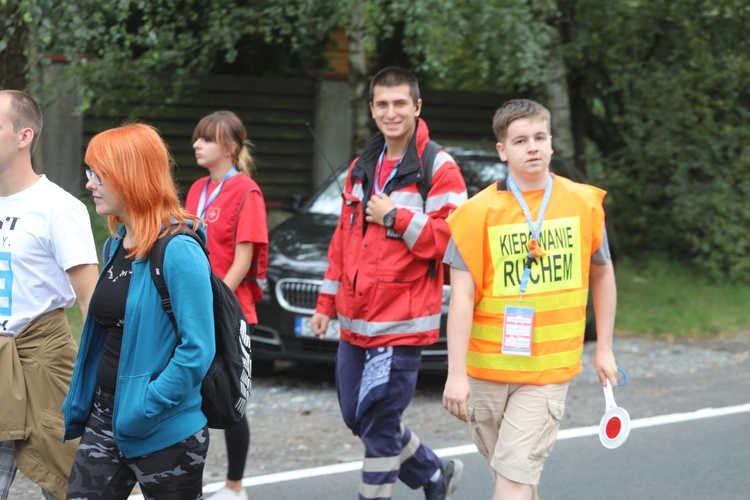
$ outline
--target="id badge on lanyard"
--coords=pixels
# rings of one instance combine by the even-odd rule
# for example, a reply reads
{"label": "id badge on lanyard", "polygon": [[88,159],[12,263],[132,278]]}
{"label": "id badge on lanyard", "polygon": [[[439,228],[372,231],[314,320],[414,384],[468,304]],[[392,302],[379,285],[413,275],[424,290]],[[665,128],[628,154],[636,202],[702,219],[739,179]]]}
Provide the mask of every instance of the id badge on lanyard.
{"label": "id badge on lanyard", "polygon": [[531,266],[537,258],[545,255],[538,243],[538,236],[542,226],[546,210],[551,194],[553,179],[550,175],[543,197],[536,223],[532,219],[530,211],[520,191],[511,177],[509,175],[507,183],[510,190],[520,205],[529,226],[531,237],[527,244],[528,251],[520,284],[520,297],[518,302],[511,305],[506,305],[504,313],[503,330],[501,353],[507,355],[531,356],[532,352],[535,306],[534,302],[523,298],[529,280]]}
{"label": "id badge on lanyard", "polygon": [[513,355],[530,356],[532,352],[532,348],[534,321],[534,315],[535,311],[533,302],[528,300],[522,300],[513,305],[507,305],[504,312],[503,331],[501,353],[505,355]]}

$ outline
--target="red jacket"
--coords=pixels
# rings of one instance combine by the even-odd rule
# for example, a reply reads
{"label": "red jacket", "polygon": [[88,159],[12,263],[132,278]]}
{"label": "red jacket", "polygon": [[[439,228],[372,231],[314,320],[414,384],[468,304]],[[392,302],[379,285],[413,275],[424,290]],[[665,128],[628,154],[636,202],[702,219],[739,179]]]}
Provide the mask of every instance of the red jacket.
{"label": "red jacket", "polygon": [[437,341],[440,327],[443,281],[442,258],[451,234],[444,219],[468,197],[460,170],[450,155],[441,150],[435,158],[431,186],[426,200],[422,200],[417,183],[422,175],[421,157],[430,136],[425,122],[418,118],[416,132],[409,145],[395,177],[384,189],[398,208],[394,226],[388,237],[383,226],[366,222],[364,209],[371,194],[376,162],[384,144],[384,137],[379,133],[372,139],[363,152],[350,166],[343,197],[341,215],[328,250],[329,267],[317,303],[316,311],[331,317],[338,314],[342,339],[363,348],[399,345],[428,345]]}

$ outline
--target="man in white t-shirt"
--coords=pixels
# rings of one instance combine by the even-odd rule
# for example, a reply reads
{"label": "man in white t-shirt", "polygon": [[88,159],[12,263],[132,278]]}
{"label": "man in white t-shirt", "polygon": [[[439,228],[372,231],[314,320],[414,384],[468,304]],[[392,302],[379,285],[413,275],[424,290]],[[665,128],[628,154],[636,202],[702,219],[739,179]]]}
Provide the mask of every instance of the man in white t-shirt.
{"label": "man in white t-shirt", "polygon": [[33,97],[20,91],[0,90],[0,401],[4,416],[0,425],[0,500],[6,499],[17,468],[42,487],[45,498],[64,497],[69,472],[78,443],[63,443],[61,406],[69,385],[77,349],[64,313],[77,299],[84,318],[98,277],[97,255],[88,213],[84,204],[42,175],[37,175],[32,169],[31,156],[42,128],[42,112]]}

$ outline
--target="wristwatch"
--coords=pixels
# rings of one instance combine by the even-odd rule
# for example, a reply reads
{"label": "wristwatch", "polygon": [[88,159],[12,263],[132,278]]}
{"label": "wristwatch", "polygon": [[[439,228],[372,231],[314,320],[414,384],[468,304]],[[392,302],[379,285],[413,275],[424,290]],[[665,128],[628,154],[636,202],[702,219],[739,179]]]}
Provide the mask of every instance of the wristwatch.
{"label": "wristwatch", "polygon": [[383,223],[384,227],[391,229],[394,225],[395,223],[395,219],[397,212],[397,208],[394,208],[386,214],[384,215],[383,219]]}

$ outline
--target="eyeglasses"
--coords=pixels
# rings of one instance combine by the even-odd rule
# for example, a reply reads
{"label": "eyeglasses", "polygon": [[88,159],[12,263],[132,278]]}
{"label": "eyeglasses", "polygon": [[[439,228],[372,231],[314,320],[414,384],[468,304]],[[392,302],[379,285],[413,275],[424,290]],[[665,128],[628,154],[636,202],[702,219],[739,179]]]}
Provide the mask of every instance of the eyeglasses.
{"label": "eyeglasses", "polygon": [[93,180],[97,185],[101,186],[102,182],[98,175],[92,170],[88,168],[85,171],[87,177],[89,181]]}

